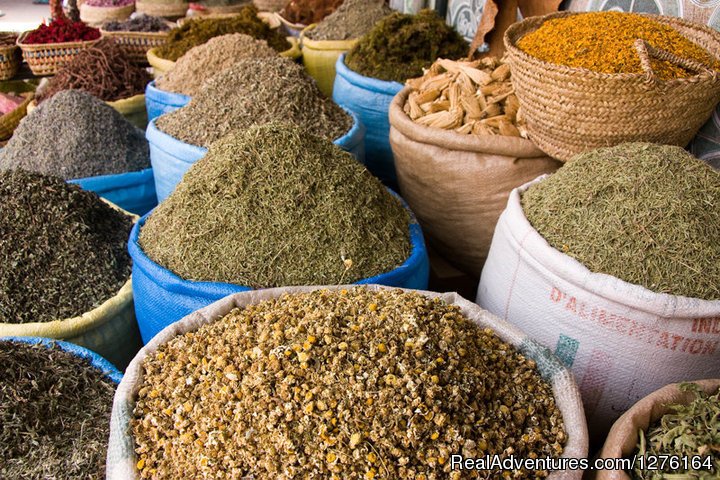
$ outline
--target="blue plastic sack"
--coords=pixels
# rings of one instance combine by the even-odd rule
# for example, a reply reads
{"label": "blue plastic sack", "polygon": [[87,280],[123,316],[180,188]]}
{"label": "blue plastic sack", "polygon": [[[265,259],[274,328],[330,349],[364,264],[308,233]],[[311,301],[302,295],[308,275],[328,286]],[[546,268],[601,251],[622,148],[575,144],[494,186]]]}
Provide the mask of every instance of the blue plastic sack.
{"label": "blue plastic sack", "polygon": [[366,128],[365,139],[365,152],[366,160],[365,164],[370,171],[392,189],[397,184],[397,180],[392,151],[389,140],[390,127],[388,114],[390,105],[394,97],[403,87],[401,83],[379,80],[361,75],[349,69],[344,62],[345,54],[341,54],[336,63],[336,75],[333,90],[333,100],[339,105],[355,113]]}
{"label": "blue plastic sack", "polygon": [[76,184],[86,190],[92,191],[123,209],[130,212],[141,216],[153,209],[158,204],[152,167],[141,171],[82,178],[67,181]]}
{"label": "blue plastic sack", "polygon": [[19,343],[36,344],[42,344],[48,346],[55,344],[61,349],[81,358],[88,360],[92,366],[98,369],[114,383],[119,384],[122,379],[123,375],[116,367],[103,357],[88,349],[71,343],[58,340],[41,337],[18,337],[8,336],[6,337],[0,337],[0,341],[11,341]]}
{"label": "blue plastic sack", "polygon": [[[250,287],[214,282],[202,282],[185,280],[151,260],[143,251],[138,243],[139,233],[149,214],[135,224],[131,232],[128,244],[128,250],[133,261],[132,278],[136,317],[143,341],[146,344],[164,328],[191,313],[229,295],[251,289]],[[392,271],[358,281],[357,284],[379,284],[389,286],[424,290],[428,288],[429,270],[429,261],[421,228],[413,216],[410,225],[411,254],[405,262]]]}
{"label": "blue plastic sack", "polygon": [[183,94],[165,91],[157,88],[153,79],[146,87],[145,96],[146,108],[149,121],[159,116],[176,110],[184,106],[190,102],[191,97]]}
{"label": "blue plastic sack", "polygon": [[[153,168],[158,202],[161,202],[170,195],[180,181],[187,170],[207,153],[207,149],[183,142],[157,129],[154,118],[148,125],[146,132],[146,137],[149,143],[151,163]],[[354,113],[347,111],[353,117],[353,125],[347,133],[333,142],[344,150],[352,154],[359,162],[364,163],[365,151],[364,137],[366,129]]]}

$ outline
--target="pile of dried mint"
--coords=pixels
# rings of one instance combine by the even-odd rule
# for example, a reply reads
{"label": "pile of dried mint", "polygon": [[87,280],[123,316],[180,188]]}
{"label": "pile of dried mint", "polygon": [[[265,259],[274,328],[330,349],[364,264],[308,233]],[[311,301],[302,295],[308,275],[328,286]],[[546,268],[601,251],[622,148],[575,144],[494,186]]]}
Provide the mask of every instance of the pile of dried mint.
{"label": "pile of dried mint", "polygon": [[66,183],[59,178],[18,170],[0,172],[0,266],[0,323],[46,322],[78,316],[98,306],[115,295],[131,274],[131,262],[126,249],[132,222],[128,216],[110,207],[95,194]]}
{"label": "pile of dried mint", "polygon": [[277,56],[277,52],[268,46],[264,40],[257,40],[245,34],[229,34],[212,38],[208,42],[193,48],[180,58],[169,72],[156,80],[156,86],[162,90],[194,96],[202,91],[201,87],[206,80],[230,67],[240,59],[249,58],[264,58]]}
{"label": "pile of dried mint", "polygon": [[94,176],[138,171],[150,167],[149,148],[142,131],[133,126],[119,113],[104,102],[83,91],[67,90],[58,93],[35,109],[18,127],[6,147],[0,151],[0,169],[15,169],[19,168],[61,177],[67,180]]}
{"label": "pile of dried mint", "polygon": [[315,134],[287,123],[273,123],[234,132],[211,146],[206,156],[191,167],[175,190],[149,217],[141,230],[139,241],[143,250],[151,259],[186,279],[232,283],[256,288],[293,285],[322,285],[353,282],[389,271],[403,263],[410,255],[408,214],[399,201],[350,154]]}
{"label": "pile of dried mint", "polygon": [[456,59],[467,55],[469,46],[466,41],[433,10],[423,9],[416,15],[403,14],[396,12],[382,20],[350,50],[345,61],[350,69],[362,75],[388,81],[405,82],[406,79],[421,76],[424,68],[428,67],[438,58]]}
{"label": "pile of dried mint", "polygon": [[308,38],[315,40],[346,40],[360,38],[370,31],[377,22],[393,12],[393,10],[383,0],[346,0],[333,13],[329,15],[313,29],[307,33]]}
{"label": "pile of dried mint", "polygon": [[255,124],[263,124],[274,121],[286,121],[309,128],[322,137],[333,140],[345,135],[352,127],[352,117],[331,100],[322,94],[314,81],[301,66],[289,59],[280,56],[274,57],[242,59],[205,82],[202,89],[185,107],[159,117],[156,121],[157,127],[162,131],[187,143],[207,147],[213,142],[234,130],[243,130]]}
{"label": "pile of dried mint", "polygon": [[695,392],[695,399],[687,405],[680,404],[670,405],[670,413],[665,414],[645,431],[639,430],[640,441],[635,454],[647,457],[668,458],[677,457],[700,460],[699,469],[685,469],[685,465],[681,464],[676,468],[669,462],[658,470],[642,469],[638,467],[630,473],[634,480],[667,480],[671,478],[701,480],[716,480],[720,474],[720,390],[712,395],[705,394],[695,383],[680,384],[681,391]]}
{"label": "pile of dried mint", "polygon": [[107,23],[102,26],[102,30],[109,31],[126,31],[149,32],[160,32],[169,30],[170,28],[169,24],[163,18],[151,16],[144,14],[139,15],[133,16],[129,19],[124,21],[112,21]]}
{"label": "pile of dried mint", "polygon": [[162,58],[175,61],[194,47],[200,45],[217,36],[233,33],[244,33],[256,38],[266,40],[271,47],[279,52],[287,50],[292,47],[277,29],[273,29],[257,17],[258,10],[254,5],[248,5],[237,15],[226,18],[201,18],[188,21],[181,26],[170,31],[167,43],[157,49],[157,55]]}
{"label": "pile of dried mint", "polygon": [[[461,478],[461,471],[450,472],[450,455],[461,453],[467,457],[513,453],[520,458],[559,457],[566,439],[562,416],[555,403],[552,389],[539,375],[535,363],[498,338],[490,329],[482,329],[464,316],[458,307],[411,292],[357,288],[349,290],[319,290],[304,294],[291,294],[233,311],[220,320],[170,340],[144,361],[144,379],[139,391],[132,425],[141,478],[170,479],[184,475],[194,477],[277,479],[304,478],[337,478],[360,479],[387,478]],[[531,479],[547,476],[546,471],[516,471],[512,478]],[[477,472],[478,478],[493,478],[490,472]]]}
{"label": "pile of dried mint", "polygon": [[115,387],[112,381],[86,360],[58,348],[8,341],[0,341],[0,404],[0,479],[105,479],[105,464],[111,411]]}
{"label": "pile of dried mint", "polygon": [[609,274],[627,282],[643,286],[655,292],[712,300],[720,299],[720,215],[720,174],[679,147],[640,143],[627,143],[615,147],[598,149],[577,156],[556,173],[528,189],[522,196],[522,205],[529,222],[553,247],[573,257],[593,272]]}

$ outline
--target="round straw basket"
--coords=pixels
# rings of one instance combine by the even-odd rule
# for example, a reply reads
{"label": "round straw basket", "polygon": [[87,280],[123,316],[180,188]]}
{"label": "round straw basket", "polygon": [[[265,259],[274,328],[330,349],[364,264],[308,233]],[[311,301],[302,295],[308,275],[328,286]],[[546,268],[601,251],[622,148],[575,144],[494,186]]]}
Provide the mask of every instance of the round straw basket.
{"label": "round straw basket", "polygon": [[[527,123],[528,133],[537,146],[552,157],[565,161],[584,151],[631,141],[642,141],[685,146],[710,116],[720,97],[720,73],[698,63],[654,48],[639,39],[635,44],[644,72],[639,74],[610,74],[552,64],[529,55],[515,45],[525,35],[536,30],[547,20],[583,14],[571,12],[561,12],[539,17],[532,17],[515,24],[506,31],[504,39],[512,75],[512,81]],[[652,19],[673,28],[717,58],[720,53],[720,33],[708,27],[671,17],[648,15]],[[659,79],[650,66],[650,57],[669,61],[696,73],[691,77],[666,80]]]}
{"label": "round straw basket", "polygon": [[104,7],[88,5],[87,3],[82,3],[79,8],[80,12],[80,19],[91,26],[98,27],[107,22],[114,21],[122,21],[127,19],[135,10],[135,4],[133,3],[122,6],[112,6]]}
{"label": "round straw basket", "polygon": [[168,36],[169,31],[157,32],[114,31],[106,31],[101,29],[102,36],[112,38],[116,43],[124,47],[128,55],[135,64],[142,65],[148,65],[147,53],[148,51],[165,43]]}
{"label": "round straw basket", "polygon": [[162,17],[168,19],[177,19],[185,16],[185,15],[190,4],[185,2],[179,3],[161,3],[136,1],[135,7],[137,12],[146,14],[152,16]]}
{"label": "round straw basket", "polygon": [[32,73],[39,76],[44,75],[54,75],[63,65],[67,63],[82,50],[94,45],[99,42],[101,37],[95,40],[71,42],[40,44],[24,44],[23,41],[30,32],[24,32],[18,39],[17,44],[21,49],[25,61],[31,69]]}
{"label": "round straw basket", "polygon": [[[21,56],[20,51],[17,45],[11,44],[12,45],[0,46],[0,81],[6,80],[10,79],[16,75],[19,69],[21,62]],[[0,32],[0,38],[8,34],[12,35],[12,32]],[[11,41],[14,37],[10,37]]]}
{"label": "round straw basket", "polygon": [[26,99],[17,107],[17,108],[10,112],[0,116],[0,141],[7,141],[12,135],[22,119],[26,116],[28,106],[34,98],[33,92],[26,92],[19,94]]}

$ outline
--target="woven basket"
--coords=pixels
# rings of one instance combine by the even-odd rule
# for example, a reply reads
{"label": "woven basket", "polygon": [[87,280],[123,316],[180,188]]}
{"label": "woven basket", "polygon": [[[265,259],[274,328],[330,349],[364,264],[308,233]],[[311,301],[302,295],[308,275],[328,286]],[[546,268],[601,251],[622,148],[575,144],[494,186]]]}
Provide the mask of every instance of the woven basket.
{"label": "woven basket", "polygon": [[4,115],[0,116],[0,140],[5,141],[9,139],[21,121],[26,116],[28,104],[33,100],[34,92],[27,92],[19,94],[26,99],[14,110]]}
{"label": "woven basket", "polygon": [[115,31],[109,32],[101,29],[102,35],[113,39],[118,44],[124,47],[131,60],[136,64],[144,66],[149,64],[147,55],[148,51],[165,43],[169,32],[144,32],[122,31]]}
{"label": "woven basket", "polygon": [[[21,63],[21,55],[18,46],[13,44],[14,45],[0,46],[0,81],[10,79],[16,75]],[[10,32],[0,32],[0,36],[7,33],[12,33]]]}
{"label": "woven basket", "polygon": [[[642,141],[685,146],[710,116],[720,97],[720,72],[712,71],[693,61],[657,50],[638,39],[636,44],[645,72],[641,74],[610,74],[552,64],[531,56],[516,47],[518,39],[539,28],[546,20],[584,14],[569,12],[561,12],[539,17],[532,17],[515,24],[506,31],[504,39],[514,87],[527,122],[527,129],[533,141],[546,153],[564,162],[584,151],[631,141]],[[671,17],[647,15],[652,19],[675,29],[717,58],[720,54],[720,33],[708,27]],[[649,57],[667,60],[699,73],[691,77],[665,80],[658,79],[650,67]]]}
{"label": "woven basket", "polygon": [[259,11],[264,12],[276,12],[284,8],[287,3],[287,0],[252,0],[252,3],[257,7]]}
{"label": "woven basket", "polygon": [[180,3],[164,4],[136,1],[135,7],[137,12],[146,14],[152,16],[162,17],[168,19],[177,19],[185,16],[190,3]]}
{"label": "woven basket", "polygon": [[133,3],[123,6],[117,6],[101,7],[88,5],[87,3],[84,3],[79,6],[81,20],[90,26],[99,27],[105,23],[112,21],[123,21],[129,18],[131,14],[135,11],[135,4]]}
{"label": "woven basket", "polygon": [[24,32],[18,39],[17,45],[21,48],[24,60],[30,68],[33,74],[40,76],[45,75],[54,75],[62,66],[68,62],[81,51],[96,44],[100,41],[101,37],[95,40],[85,41],[42,44],[24,44],[23,41],[29,32]]}

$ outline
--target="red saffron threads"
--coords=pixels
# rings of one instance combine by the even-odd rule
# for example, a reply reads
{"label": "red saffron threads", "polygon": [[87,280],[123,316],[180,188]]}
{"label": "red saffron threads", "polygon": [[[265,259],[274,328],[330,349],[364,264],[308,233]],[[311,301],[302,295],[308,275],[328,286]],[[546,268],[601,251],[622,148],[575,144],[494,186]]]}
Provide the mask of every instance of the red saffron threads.
{"label": "red saffron threads", "polygon": [[48,24],[42,24],[36,29],[30,32],[23,41],[27,44],[40,44],[57,43],[77,41],[85,41],[98,39],[101,35],[99,29],[91,27],[82,22],[75,22],[66,18],[59,18],[52,21]]}

